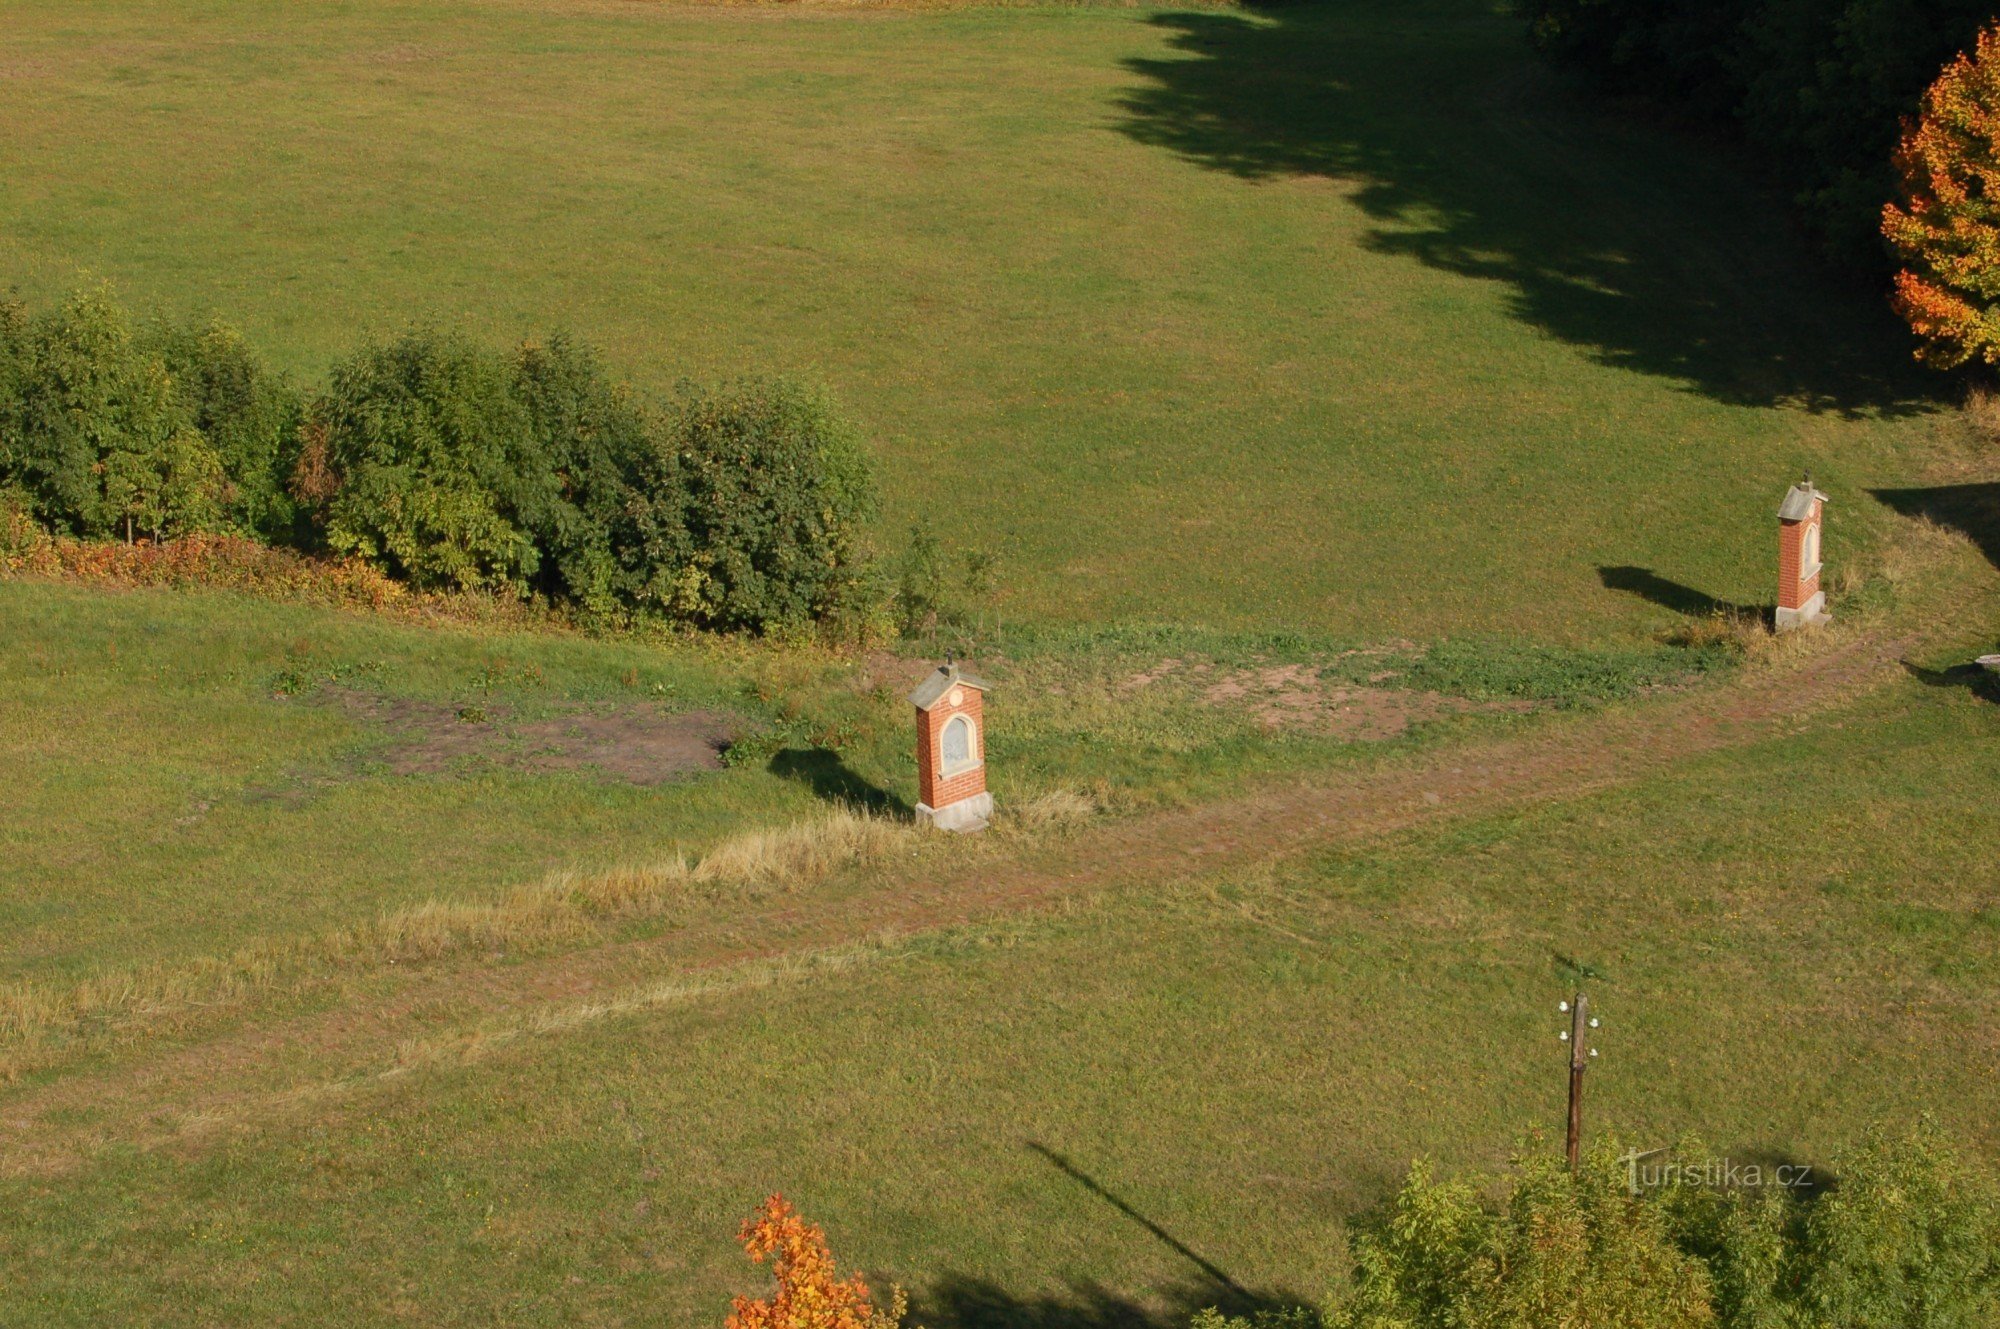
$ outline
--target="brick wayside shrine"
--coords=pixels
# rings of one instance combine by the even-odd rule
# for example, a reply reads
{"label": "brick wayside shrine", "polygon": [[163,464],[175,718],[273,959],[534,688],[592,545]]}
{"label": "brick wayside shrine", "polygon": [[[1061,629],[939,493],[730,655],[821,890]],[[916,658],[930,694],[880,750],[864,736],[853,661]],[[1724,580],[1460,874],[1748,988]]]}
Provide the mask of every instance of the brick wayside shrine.
{"label": "brick wayside shrine", "polygon": [[919,823],[950,831],[969,832],[985,829],[993,810],[993,798],[987,790],[984,756],[983,696],[989,685],[949,662],[927,677],[909,697],[916,709],[920,801],[915,811]]}
{"label": "brick wayside shrine", "polygon": [[1827,498],[1814,487],[1808,472],[1801,483],[1790,488],[1778,513],[1780,523],[1779,590],[1774,626],[1780,631],[1829,622],[1821,580],[1822,563],[1821,542],[1823,512]]}

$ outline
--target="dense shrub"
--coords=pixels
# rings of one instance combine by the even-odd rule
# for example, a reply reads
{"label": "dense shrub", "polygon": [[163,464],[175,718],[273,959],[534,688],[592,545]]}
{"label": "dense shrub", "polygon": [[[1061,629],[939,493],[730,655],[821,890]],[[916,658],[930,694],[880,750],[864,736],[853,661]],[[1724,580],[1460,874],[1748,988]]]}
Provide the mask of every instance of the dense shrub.
{"label": "dense shrub", "polygon": [[24,396],[31,371],[30,356],[29,322],[26,307],[17,301],[0,301],[0,488],[18,486],[20,467],[18,454],[23,427]]}
{"label": "dense shrub", "polygon": [[[1355,1239],[1356,1270],[1350,1295],[1314,1318],[1323,1329],[1564,1329],[1570,1326],[1712,1326],[1725,1329],[1984,1329],[2000,1322],[2000,1207],[1990,1172],[1924,1119],[1906,1133],[1875,1132],[1833,1162],[1830,1184],[1813,1194],[1776,1187],[1748,1190],[1711,1187],[1699,1165],[1685,1168],[1673,1184],[1633,1192],[1627,1160],[1597,1151],[1573,1177],[1554,1160],[1532,1159],[1502,1180],[1437,1182],[1420,1163],[1385,1213]],[[1195,1320],[1197,1329],[1306,1329],[1298,1311],[1244,1321],[1209,1312]],[[1690,1164],[1711,1157],[1697,1142],[1680,1149]],[[1504,1197],[1496,1207],[1480,1198],[1496,1191]]]}
{"label": "dense shrub", "polygon": [[649,479],[684,494],[680,533],[657,521],[647,547],[657,546],[664,558],[646,563],[675,615],[709,627],[766,632],[794,628],[836,612],[855,592],[863,558],[861,535],[872,510],[872,477],[858,433],[838,415],[824,392],[784,379],[752,379],[714,391],[685,386],[666,424],[673,456],[659,459],[664,474]]}
{"label": "dense shrub", "polygon": [[267,369],[237,331],[219,321],[187,325],[158,324],[146,337],[146,346],[160,357],[168,375],[178,409],[212,446],[224,476],[223,509],[229,523],[240,531],[272,540],[291,536],[295,509],[281,482],[304,408],[300,394],[287,382]]}
{"label": "dense shrub", "polygon": [[1622,1329],[1696,1329],[1716,1323],[1707,1268],[1676,1245],[1661,1208],[1627,1194],[1623,1168],[1600,1154],[1573,1176],[1556,1160],[1536,1159],[1511,1176],[1506,1201],[1496,1210],[1484,1205],[1470,1183],[1435,1181],[1421,1165],[1415,1168],[1380,1227],[1356,1239],[1357,1275],[1353,1299],[1333,1319],[1340,1329],[1495,1329],[1505,1326],[1618,1326]]}
{"label": "dense shrub", "polygon": [[[529,415],[514,392],[514,375],[507,359],[454,332],[423,328],[365,348],[335,367],[326,393],[313,406],[295,490],[305,499],[322,493],[325,540],[335,552],[363,557],[421,589],[498,589],[525,593],[541,571],[542,557],[534,532],[554,524],[558,489],[553,470],[538,445]],[[306,482],[324,474],[331,484]]]}
{"label": "dense shrub", "polygon": [[1806,1209],[1783,1289],[1807,1323],[1838,1325],[1846,1329],[1978,1329],[2000,1322],[2000,1209],[1989,1174],[1956,1150],[1936,1126],[1926,1121],[1906,1136],[1879,1131],[1834,1164],[1835,1186]]}
{"label": "dense shrub", "polygon": [[553,473],[556,491],[532,530],[544,556],[536,588],[554,600],[569,600],[595,616],[611,616],[641,603],[645,583],[644,560],[633,553],[638,544],[636,513],[662,502],[677,511],[679,500],[670,474],[658,476],[656,426],[630,392],[611,380],[594,354],[567,335],[558,334],[543,345],[523,346],[515,364],[513,389],[524,410],[533,446]]}
{"label": "dense shrub", "polygon": [[1664,97],[1739,129],[1765,155],[1802,204],[1804,221],[1836,255],[1847,261],[1872,261],[1879,210],[1895,186],[1890,160],[1903,118],[1914,113],[1923,90],[1953,55],[1969,48],[1982,23],[1992,18],[1991,0],[1523,0],[1538,46],[1603,86]]}
{"label": "dense shrub", "polygon": [[129,319],[102,288],[78,292],[57,309],[31,321],[12,311],[5,319],[10,400],[0,408],[0,481],[27,493],[38,517],[54,529],[90,536],[145,534],[155,538],[217,528],[222,522],[225,482],[221,461],[176,394],[164,359],[136,336]]}
{"label": "dense shrub", "polygon": [[102,288],[35,319],[17,304],[0,304],[0,491],[18,494],[41,526],[67,537],[162,537],[231,530],[281,544],[312,544],[366,564],[418,591],[474,591],[545,602],[594,621],[662,620],[690,626],[769,633],[873,621],[863,536],[872,511],[872,478],[859,437],[821,391],[783,379],[750,379],[716,390],[686,387],[666,410],[646,406],[575,339],[562,334],[503,356],[456,332],[423,328],[365,346],[336,366],[325,389],[309,400],[261,364],[237,333],[218,323],[135,330]]}
{"label": "dense shrub", "polygon": [[1981,33],[1975,56],[1960,56],[1925,94],[1920,118],[1911,125],[1896,156],[1902,180],[1902,205],[1890,204],[1883,211],[1882,229],[1902,267],[1896,278],[1895,305],[1921,339],[1920,358],[1946,369],[1977,359],[1989,365],[2000,363],[2000,27]]}

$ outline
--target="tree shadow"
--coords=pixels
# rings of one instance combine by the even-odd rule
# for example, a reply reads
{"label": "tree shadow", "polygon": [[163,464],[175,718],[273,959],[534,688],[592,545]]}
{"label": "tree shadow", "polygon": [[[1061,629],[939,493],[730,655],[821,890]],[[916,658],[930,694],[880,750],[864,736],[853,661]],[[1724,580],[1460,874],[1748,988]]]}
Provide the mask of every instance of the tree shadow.
{"label": "tree shadow", "polygon": [[1124,62],[1144,83],[1123,97],[1121,130],[1138,141],[1247,180],[1318,176],[1346,186],[1325,207],[1356,206],[1374,223],[1366,245],[1444,271],[1505,284],[1514,316],[1608,365],[1666,379],[1720,402],[1880,417],[1935,409],[1939,388],[1921,376],[1880,291],[1846,283],[1820,265],[1787,221],[1788,204],[1724,144],[1693,141],[1635,114],[1584,100],[1527,48],[1522,20],[1475,0],[1337,0],[1292,4],[1265,2],[1250,12],[1163,12],[1148,21],[1167,31],[1174,56]]}
{"label": "tree shadow", "polygon": [[1872,496],[1901,515],[1927,519],[1968,537],[1993,566],[2000,567],[2000,481],[1919,488],[1878,488],[1869,491]]}
{"label": "tree shadow", "polygon": [[1775,622],[1775,605],[1751,605],[1719,599],[1698,589],[1661,576],[1646,568],[1627,565],[1600,565],[1597,570],[1602,584],[1608,589],[1630,593],[1673,612],[1692,617],[1726,616],[1757,619],[1769,627]]}
{"label": "tree shadow", "polygon": [[775,775],[804,784],[821,800],[881,816],[910,817],[915,812],[907,803],[887,790],[853,771],[836,752],[818,748],[791,748],[780,750],[771,759],[767,768]]}
{"label": "tree shadow", "polygon": [[1073,1283],[1062,1293],[1016,1294],[989,1280],[949,1274],[914,1299],[909,1322],[933,1329],[1186,1329],[1195,1313],[1212,1306],[1234,1316],[1301,1304],[1296,1299],[1238,1296],[1217,1292],[1211,1284],[1176,1287],[1143,1301],[1092,1282]]}

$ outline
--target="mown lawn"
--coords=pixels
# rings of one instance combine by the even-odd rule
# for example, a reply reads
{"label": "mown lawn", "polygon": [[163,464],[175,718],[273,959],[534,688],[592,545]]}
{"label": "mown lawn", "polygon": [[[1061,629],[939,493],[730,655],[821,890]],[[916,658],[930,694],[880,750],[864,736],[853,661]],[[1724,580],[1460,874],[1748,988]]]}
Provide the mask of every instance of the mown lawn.
{"label": "mown lawn", "polygon": [[305,8],[275,0],[19,0],[0,62],[0,284],[46,299],[87,268],[144,306],[222,311],[297,372],[317,374],[361,332],[439,314],[502,340],[573,325],[643,384],[769,368],[815,370],[843,395],[875,441],[887,491],[886,544],[923,516],[954,546],[998,549],[1008,617],[1303,627],[1355,638],[1501,631],[1576,640],[1644,634],[1667,612],[1605,569],[1640,568],[1693,595],[1760,604],[1770,596],[1771,508],[1803,466],[1837,496],[1830,552],[1859,550],[1885,526],[1866,488],[1908,482],[1931,433],[1928,398],[1874,289],[1833,285],[1793,238],[1784,208],[1726,148],[1572,98],[1533,58],[1506,6],[1486,0],[1345,0],[1278,7],[702,8],[573,0],[362,0]]}
{"label": "mown lawn", "polygon": [[[573,1022],[305,1099],[302,1106],[170,1150],[106,1147],[70,1176],[0,1181],[0,1284],[15,1315],[37,1324],[309,1322],[470,1324],[707,1323],[758,1277],[731,1245],[735,1221],[769,1190],[781,1188],[826,1223],[845,1257],[913,1289],[925,1323],[1060,1326],[1172,1324],[1187,1307],[1247,1294],[1317,1296],[1340,1274],[1343,1223],[1378,1200],[1409,1157],[1431,1154],[1448,1167],[1496,1164],[1528,1133],[1558,1128],[1562,1090],[1558,954],[1600,966],[1603,1057],[1590,1078],[1591,1126],[1652,1148],[1693,1130],[1733,1158],[1819,1162],[1869,1122],[1929,1109],[1989,1155],[2000,1147],[1993,1034],[2000,951],[1988,795],[2000,773],[1989,702],[1910,680],[1743,750],[1717,753],[1616,791],[1394,836],[1253,873],[1146,885],[1046,915],[884,944],[745,986],[731,981],[647,1013]],[[113,1077],[103,1108],[124,1111]]]}

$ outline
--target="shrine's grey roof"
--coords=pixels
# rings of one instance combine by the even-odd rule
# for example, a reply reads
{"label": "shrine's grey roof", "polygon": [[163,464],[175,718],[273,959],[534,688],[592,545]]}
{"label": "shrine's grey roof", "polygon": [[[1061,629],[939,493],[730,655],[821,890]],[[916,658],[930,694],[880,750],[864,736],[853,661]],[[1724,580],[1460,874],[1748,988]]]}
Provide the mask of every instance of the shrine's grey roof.
{"label": "shrine's grey roof", "polygon": [[953,686],[969,687],[982,692],[989,690],[989,684],[953,664],[946,664],[927,676],[910,695],[910,701],[920,709],[928,710],[947,694]]}
{"label": "shrine's grey roof", "polygon": [[1799,521],[1811,516],[1815,500],[1823,504],[1828,501],[1827,496],[1812,485],[1809,480],[1791,488],[1777,514],[1782,521]]}

